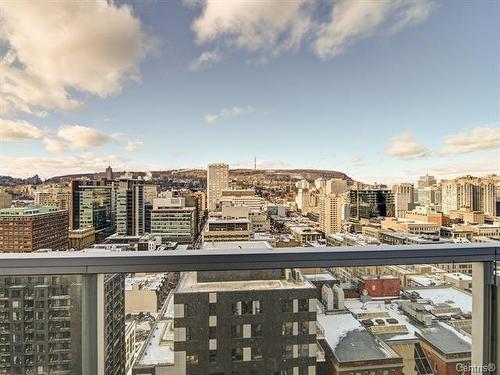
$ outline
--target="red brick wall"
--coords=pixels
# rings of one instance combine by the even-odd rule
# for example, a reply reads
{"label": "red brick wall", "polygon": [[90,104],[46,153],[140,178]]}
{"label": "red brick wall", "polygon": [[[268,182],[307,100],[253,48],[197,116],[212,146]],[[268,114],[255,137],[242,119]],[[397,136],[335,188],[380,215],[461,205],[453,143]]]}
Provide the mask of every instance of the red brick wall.
{"label": "red brick wall", "polygon": [[396,297],[400,295],[400,289],[401,283],[399,278],[382,278],[378,279],[372,279],[364,280],[363,288],[367,290],[369,296],[376,297]]}

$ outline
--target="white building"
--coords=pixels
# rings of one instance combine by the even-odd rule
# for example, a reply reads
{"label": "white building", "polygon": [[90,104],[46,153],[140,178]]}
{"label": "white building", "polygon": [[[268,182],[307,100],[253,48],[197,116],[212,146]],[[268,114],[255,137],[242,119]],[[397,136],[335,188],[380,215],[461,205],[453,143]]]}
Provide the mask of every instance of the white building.
{"label": "white building", "polygon": [[229,185],[229,167],[227,164],[219,163],[208,164],[207,173],[207,207],[209,211],[215,210],[218,201],[222,195],[222,190],[228,189]]}
{"label": "white building", "polygon": [[339,195],[333,194],[326,195],[321,195],[319,198],[319,217],[320,229],[327,235],[335,233],[341,232],[342,226],[342,199]]}

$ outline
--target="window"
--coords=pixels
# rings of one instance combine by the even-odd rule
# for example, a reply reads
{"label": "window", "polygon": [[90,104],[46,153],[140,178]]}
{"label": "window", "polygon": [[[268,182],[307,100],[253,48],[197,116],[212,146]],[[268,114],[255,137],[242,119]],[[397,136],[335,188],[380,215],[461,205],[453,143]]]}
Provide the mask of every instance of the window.
{"label": "window", "polygon": [[214,303],[210,303],[209,306],[209,315],[212,316],[216,315],[216,304]]}
{"label": "window", "polygon": [[282,300],[282,312],[293,312],[293,300],[291,299],[285,299],[287,300]]}
{"label": "window", "polygon": [[251,356],[252,360],[262,360],[262,351],[260,346],[258,347],[252,347],[251,352]]}
{"label": "window", "polygon": [[232,351],[232,361],[242,361],[243,359],[243,349],[241,348],[233,348]]}
{"label": "window", "polygon": [[198,354],[194,352],[189,352],[189,350],[186,354],[186,363],[189,364],[194,365],[198,364]]}
{"label": "window", "polygon": [[209,339],[215,339],[217,335],[216,331],[216,327],[215,326],[211,326],[210,328],[209,326]]}
{"label": "window", "polygon": [[209,350],[209,362],[211,363],[215,363],[217,359],[217,351],[215,350]]}
{"label": "window", "polygon": [[251,336],[254,337],[258,337],[262,336],[262,324],[258,323],[259,324],[252,324],[251,327]]}
{"label": "window", "polygon": [[283,348],[283,359],[289,359],[293,358],[293,345],[284,345]]}
{"label": "window", "polygon": [[285,336],[293,335],[293,322],[284,322],[282,326],[282,335]]}
{"label": "window", "polygon": [[195,328],[193,327],[186,327],[186,340],[188,341],[195,340],[197,337],[197,333]]}
{"label": "window", "polygon": [[308,357],[309,355],[309,344],[300,344],[299,347],[299,357]]}
{"label": "window", "polygon": [[242,314],[244,315],[248,315],[253,313],[253,301],[249,300],[251,301],[242,301],[241,305],[242,307]]}
{"label": "window", "polygon": [[299,299],[298,302],[298,311],[300,312],[304,312],[309,311],[309,303],[308,299]]}
{"label": "window", "polygon": [[234,338],[241,338],[242,336],[242,325],[240,324],[232,324],[231,327],[231,337]]}
{"label": "window", "polygon": [[305,335],[309,334],[309,322],[307,321],[302,321],[300,322],[299,323],[299,334]]}

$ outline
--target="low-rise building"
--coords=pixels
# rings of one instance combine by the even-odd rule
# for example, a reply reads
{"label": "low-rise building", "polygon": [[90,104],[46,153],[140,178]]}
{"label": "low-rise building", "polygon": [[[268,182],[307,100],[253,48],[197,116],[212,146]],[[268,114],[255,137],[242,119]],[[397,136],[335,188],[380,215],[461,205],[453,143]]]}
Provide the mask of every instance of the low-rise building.
{"label": "low-rise building", "polygon": [[393,230],[397,232],[404,232],[412,234],[421,235],[434,235],[438,236],[440,232],[440,225],[435,223],[405,219],[390,218],[386,218],[381,221],[381,228]]}
{"label": "low-rise building", "polygon": [[173,288],[176,277],[174,273],[162,273],[158,274],[137,274],[132,277],[127,277],[125,280],[125,314],[153,313],[157,313],[163,305],[168,295],[169,290]]}
{"label": "low-rise building", "polygon": [[85,248],[90,247],[96,242],[96,233],[94,227],[88,227],[86,228],[69,230],[68,234],[69,240],[69,248],[71,249],[80,250]]}

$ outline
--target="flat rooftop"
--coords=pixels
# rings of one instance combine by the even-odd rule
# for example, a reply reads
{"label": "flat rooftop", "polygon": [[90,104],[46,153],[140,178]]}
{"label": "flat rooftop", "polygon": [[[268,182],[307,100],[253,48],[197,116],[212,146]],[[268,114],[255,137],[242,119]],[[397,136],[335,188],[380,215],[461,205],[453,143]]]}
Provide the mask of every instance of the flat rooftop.
{"label": "flat rooftop", "polygon": [[350,313],[341,313],[328,315],[318,314],[317,318],[319,324],[323,330],[325,340],[339,362],[350,362],[366,360],[379,360],[400,358],[395,352],[365,329],[359,321]]}
{"label": "flat rooftop", "polygon": [[430,300],[436,304],[446,304],[452,307],[458,307],[465,313],[472,313],[472,294],[463,290],[450,286],[432,286],[434,287],[412,288],[405,289],[409,292],[417,292],[421,298]]}
{"label": "flat rooftop", "polygon": [[282,279],[278,280],[256,280],[234,281],[212,282],[197,282],[196,272],[185,272],[181,274],[181,278],[175,293],[189,293],[212,292],[219,292],[267,290],[290,289],[316,289],[313,285],[307,281],[287,280]]}
{"label": "flat rooftop", "polygon": [[472,351],[471,339],[460,333],[452,327],[444,323],[439,322],[430,327],[421,329],[419,335],[442,352],[446,354],[469,353]]}
{"label": "flat rooftop", "polygon": [[208,241],[203,243],[202,249],[206,250],[215,249],[271,249],[271,247],[267,241],[234,241],[216,242]]}

